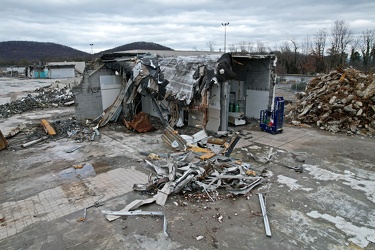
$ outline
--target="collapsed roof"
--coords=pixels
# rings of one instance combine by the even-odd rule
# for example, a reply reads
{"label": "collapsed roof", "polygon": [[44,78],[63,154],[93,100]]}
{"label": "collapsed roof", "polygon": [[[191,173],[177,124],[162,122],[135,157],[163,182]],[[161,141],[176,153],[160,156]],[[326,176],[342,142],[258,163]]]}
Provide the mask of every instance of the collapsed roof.
{"label": "collapsed roof", "polygon": [[207,94],[212,85],[221,83],[233,78],[235,74],[232,70],[233,62],[232,57],[229,53],[216,55],[183,56],[159,58],[158,56],[147,53],[142,55],[130,53],[116,53],[118,54],[103,55],[101,59],[106,68],[110,69],[122,77],[124,83],[120,92],[113,105],[108,109],[99,122],[99,126],[103,126],[110,120],[118,116],[121,107],[121,103],[126,103],[128,112],[125,116],[131,120],[136,113],[136,104],[134,103],[139,93],[143,96],[150,96],[152,101],[158,109],[158,115],[164,124],[168,118],[162,113],[162,109],[158,102],[165,100],[174,104],[168,105],[167,109],[172,116],[168,123],[172,126],[176,125],[180,111],[185,107],[194,105],[199,106],[204,115],[203,127],[207,124],[208,118],[208,111]]}
{"label": "collapsed roof", "polygon": [[156,96],[157,94],[159,100],[166,98],[169,100],[172,98],[181,104],[188,105],[192,103],[193,98],[198,98],[203,90],[207,90],[214,84],[218,84],[234,77],[235,75],[231,68],[233,64],[231,55],[229,53],[223,54],[187,56],[176,56],[160,58],[149,53],[140,55],[131,53],[119,53],[115,54],[103,55],[101,59],[107,67],[119,72],[126,72],[128,79],[132,79],[134,83],[138,88],[138,92],[147,91]]}

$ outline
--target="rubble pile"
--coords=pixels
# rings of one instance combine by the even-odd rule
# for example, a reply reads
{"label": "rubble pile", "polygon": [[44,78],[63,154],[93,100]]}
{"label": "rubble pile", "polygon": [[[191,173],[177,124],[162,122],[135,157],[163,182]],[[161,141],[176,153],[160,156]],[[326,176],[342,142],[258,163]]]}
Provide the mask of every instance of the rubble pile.
{"label": "rubble pile", "polygon": [[78,124],[76,120],[74,119],[68,119],[66,120],[58,120],[51,123],[52,127],[53,126],[57,133],[56,138],[70,138],[76,141],[80,142],[84,141],[88,141],[92,139],[92,133],[96,133],[94,128]]}
{"label": "rubble pile", "polygon": [[65,106],[69,106],[74,104],[74,97],[72,92],[70,88],[66,87],[62,88],[55,88],[45,87],[34,90],[39,93],[35,97],[30,94],[20,100],[16,100],[6,104],[0,105],[0,118],[7,118],[13,115],[37,109],[54,107]]}
{"label": "rubble pile", "polygon": [[53,129],[55,133],[53,134],[47,133],[41,124],[35,124],[27,125],[23,124],[19,126],[12,130],[9,134],[4,136],[9,140],[9,147],[15,149],[24,148],[23,146],[24,144],[35,140],[44,141],[48,139],[57,140],[63,138],[69,138],[79,143],[86,141],[93,141],[96,136],[100,135],[98,130],[94,127],[91,127],[78,124],[76,120],[74,118],[70,119],[62,120],[57,120],[49,123]]}
{"label": "rubble pile", "polygon": [[[175,194],[200,193],[206,195],[213,201],[223,198],[218,192],[219,189],[224,189],[229,195],[243,195],[247,194],[255,187],[261,184],[264,180],[265,168],[255,168],[251,165],[229,157],[231,152],[238,141],[238,137],[230,138],[226,141],[208,136],[204,130],[198,132],[191,136],[192,139],[188,142],[180,135],[170,127],[168,126],[163,135],[164,142],[179,152],[168,154],[149,153],[143,152],[147,157],[144,162],[155,172],[149,178],[148,183],[144,184],[135,184],[133,190],[141,192],[145,194],[154,195],[147,203],[155,202],[163,207],[169,194]],[[199,147],[198,144],[206,144],[206,148]],[[125,209],[135,208],[130,206]],[[220,144],[213,145],[212,142]]]}
{"label": "rubble pile", "polygon": [[327,130],[335,133],[341,131],[345,131],[349,134],[369,135],[370,136],[375,135],[375,76],[350,68],[345,70],[341,69],[334,70],[328,74],[319,76],[311,81],[307,87],[305,92],[297,94],[298,100],[287,116],[295,126],[303,124],[315,125],[321,129]]}
{"label": "rubble pile", "polygon": [[156,154],[150,157],[157,160],[145,160],[148,166],[152,167],[155,172],[155,176],[150,179],[148,184],[142,186],[141,190],[147,190],[153,192],[161,190],[164,193],[173,193],[202,192],[215,193],[217,189],[221,188],[234,195],[242,194],[246,194],[252,189],[263,182],[262,172],[258,172],[252,169],[250,164],[244,163],[235,163],[231,158],[220,155],[216,155],[206,161],[204,157],[201,157],[207,153],[198,153],[190,151],[187,152],[174,154],[167,158],[162,158]]}

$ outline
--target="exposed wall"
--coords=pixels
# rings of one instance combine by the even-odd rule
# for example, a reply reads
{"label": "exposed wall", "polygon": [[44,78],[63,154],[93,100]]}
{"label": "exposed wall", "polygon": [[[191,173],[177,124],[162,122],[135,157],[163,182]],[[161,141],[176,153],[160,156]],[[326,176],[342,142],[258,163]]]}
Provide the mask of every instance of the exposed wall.
{"label": "exposed wall", "polygon": [[[208,93],[209,110],[208,111],[209,118],[208,122],[205,129],[210,130],[216,132],[219,130],[220,124],[220,111],[221,107],[220,98],[220,87],[217,85],[213,85],[211,89],[211,93]],[[193,111],[189,116],[188,125],[191,126],[197,127],[201,127],[203,123],[203,115],[201,112],[197,111]]]}
{"label": "exposed wall", "polygon": [[68,78],[75,77],[75,71],[74,67],[70,68],[50,68],[48,72],[49,76],[49,78],[54,79],[64,78]]}
{"label": "exposed wall", "polygon": [[75,96],[75,109],[76,117],[77,121],[83,123],[87,119],[94,119],[102,114],[102,102],[101,97],[100,82],[99,77],[105,75],[114,75],[113,71],[104,67],[96,71],[88,70],[85,71],[81,82],[77,87],[73,88],[73,93]]}
{"label": "exposed wall", "polygon": [[237,75],[236,79],[241,81],[245,81],[245,89],[260,90],[269,90],[270,88],[272,66],[271,61],[268,57],[264,59],[256,59],[244,60],[240,62],[244,65],[235,65],[234,70]]}
{"label": "exposed wall", "polygon": [[[269,58],[259,59],[235,59],[241,63],[239,64],[235,64],[234,71],[237,75],[236,79],[237,81],[232,84],[231,92],[236,92],[236,99],[240,101],[239,105],[241,111],[245,112],[246,117],[259,118],[260,110],[266,109],[272,105],[272,103],[274,92],[274,85],[272,77],[273,71],[273,60]],[[245,96],[245,101],[241,101],[242,96]],[[241,85],[243,80],[243,86]]]}

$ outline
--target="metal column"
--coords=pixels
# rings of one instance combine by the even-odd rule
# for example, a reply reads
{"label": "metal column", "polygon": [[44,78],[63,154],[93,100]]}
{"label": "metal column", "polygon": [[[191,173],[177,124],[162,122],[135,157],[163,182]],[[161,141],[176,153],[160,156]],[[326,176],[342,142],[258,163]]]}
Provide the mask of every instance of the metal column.
{"label": "metal column", "polygon": [[230,88],[229,83],[230,82],[226,81],[225,82],[221,84],[221,107],[220,116],[221,114],[220,121],[220,130],[223,131],[228,131],[228,117],[229,113],[228,108],[229,110],[229,102]]}

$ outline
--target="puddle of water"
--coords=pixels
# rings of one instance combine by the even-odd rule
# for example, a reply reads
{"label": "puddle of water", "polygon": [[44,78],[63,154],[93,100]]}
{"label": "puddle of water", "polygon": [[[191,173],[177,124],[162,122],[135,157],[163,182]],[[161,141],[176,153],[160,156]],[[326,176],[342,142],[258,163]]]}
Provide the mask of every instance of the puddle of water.
{"label": "puddle of water", "polygon": [[109,165],[107,163],[103,162],[95,162],[97,163],[93,163],[92,165],[94,168],[94,172],[95,170],[96,174],[104,173],[110,170],[111,169]]}
{"label": "puddle of water", "polygon": [[81,167],[83,168],[77,168],[77,169],[73,167],[66,169],[60,172],[60,177],[64,179],[76,180],[89,177],[92,176],[96,176],[97,173],[96,172],[91,164],[85,164]]}

